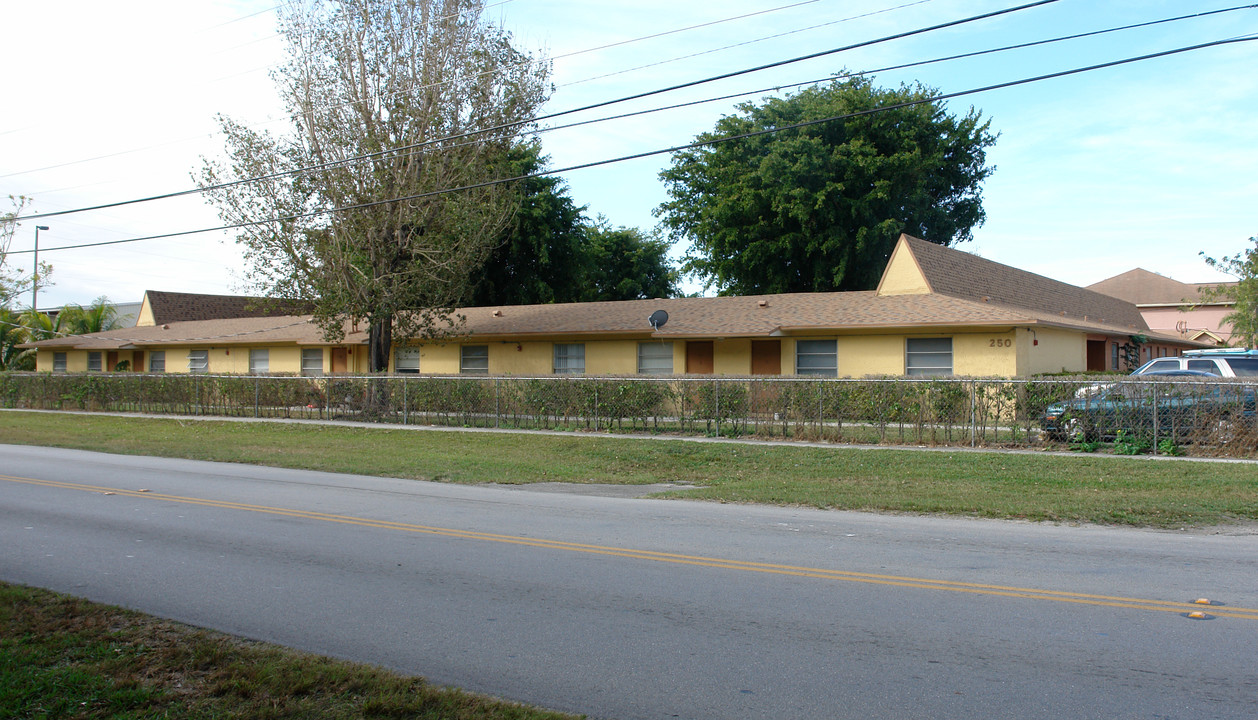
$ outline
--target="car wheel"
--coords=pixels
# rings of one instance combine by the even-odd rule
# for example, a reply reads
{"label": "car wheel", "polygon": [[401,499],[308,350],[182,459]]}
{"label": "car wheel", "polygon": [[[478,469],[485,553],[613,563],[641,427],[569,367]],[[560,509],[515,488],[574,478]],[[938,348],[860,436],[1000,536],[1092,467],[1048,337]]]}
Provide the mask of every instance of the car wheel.
{"label": "car wheel", "polygon": [[1063,425],[1065,438],[1071,442],[1086,442],[1094,440],[1096,436],[1095,430],[1091,423],[1085,419],[1075,416],[1067,417]]}
{"label": "car wheel", "polygon": [[1229,415],[1225,415],[1216,420],[1212,429],[1211,438],[1216,444],[1229,444],[1237,439],[1238,429],[1235,420]]}

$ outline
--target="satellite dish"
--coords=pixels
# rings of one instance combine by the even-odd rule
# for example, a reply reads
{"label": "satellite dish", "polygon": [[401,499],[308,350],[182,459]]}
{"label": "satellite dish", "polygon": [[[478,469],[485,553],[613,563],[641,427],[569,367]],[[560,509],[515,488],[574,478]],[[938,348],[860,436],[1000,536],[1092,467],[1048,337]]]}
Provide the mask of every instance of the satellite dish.
{"label": "satellite dish", "polygon": [[669,318],[668,313],[661,309],[654,312],[649,316],[648,321],[654,330],[657,331],[666,324]]}

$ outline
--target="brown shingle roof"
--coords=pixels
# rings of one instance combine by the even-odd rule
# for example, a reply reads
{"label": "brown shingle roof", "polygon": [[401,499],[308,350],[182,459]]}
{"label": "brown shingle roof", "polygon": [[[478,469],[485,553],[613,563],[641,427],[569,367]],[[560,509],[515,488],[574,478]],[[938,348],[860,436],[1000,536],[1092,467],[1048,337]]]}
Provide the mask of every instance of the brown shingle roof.
{"label": "brown shingle roof", "polygon": [[[310,316],[278,316],[257,318],[235,318],[181,322],[161,325],[124,328],[98,333],[39,341],[24,346],[50,349],[61,348],[100,350],[123,348],[133,346],[143,348],[169,346],[275,345],[279,344],[312,345],[326,344],[321,329],[310,321]],[[366,332],[355,332],[347,323],[344,344],[366,343]]]}
{"label": "brown shingle roof", "polygon": [[933,292],[971,301],[1014,308],[1044,319],[1055,317],[1081,325],[1097,325],[1135,332],[1145,332],[1149,328],[1137,308],[1130,302],[994,262],[974,255],[907,236],[901,236],[907,241]]}
{"label": "brown shingle roof", "polygon": [[1171,305],[1201,302],[1200,289],[1236,285],[1232,282],[1216,283],[1185,283],[1139,268],[1137,268],[1090,285],[1088,289],[1118,298],[1139,305]]}
{"label": "brown shingle roof", "polygon": [[310,304],[300,301],[252,297],[199,294],[148,290],[146,294],[155,324],[160,325],[177,322],[255,317],[269,317],[304,314],[311,312]]}
{"label": "brown shingle roof", "polygon": [[[886,329],[923,330],[962,326],[1052,326],[1113,335],[1140,333],[1180,343],[1180,337],[1152,334],[1132,303],[904,236],[933,292],[926,294],[881,295],[875,292],[798,293],[754,296],[656,299],[627,301],[468,308],[457,311],[467,320],[459,330],[474,339],[509,339],[527,337],[587,335],[678,338],[761,337]],[[135,328],[34,343],[37,347],[112,348],[128,346],[262,344],[323,345],[322,333],[305,315],[205,320]],[[670,320],[654,333],[647,319],[655,310],[666,310]],[[365,343],[367,335],[347,326],[345,344]],[[219,297],[170,293],[184,298]]]}

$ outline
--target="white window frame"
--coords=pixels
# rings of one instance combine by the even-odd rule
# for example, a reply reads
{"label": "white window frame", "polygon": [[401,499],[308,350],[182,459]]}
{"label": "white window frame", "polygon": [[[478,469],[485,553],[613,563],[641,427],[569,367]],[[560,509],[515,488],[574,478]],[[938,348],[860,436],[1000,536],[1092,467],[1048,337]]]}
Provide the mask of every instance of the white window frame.
{"label": "white window frame", "polygon": [[[935,376],[953,376],[954,358],[954,345],[952,337],[930,337],[928,338],[906,338],[905,347],[905,375],[914,377]],[[946,342],[946,351],[941,349]],[[946,358],[946,365],[942,362]]]}
{"label": "white window frame", "polygon": [[188,372],[195,374],[208,374],[208,350],[202,349],[194,349],[188,351]]}
{"label": "white window frame", "polygon": [[103,367],[104,358],[103,357],[103,353],[98,351],[89,351],[87,354],[87,370],[90,372],[101,372]]}
{"label": "white window frame", "polygon": [[460,350],[460,373],[485,375],[489,374],[489,345],[461,345]]}
{"label": "white window frame", "polygon": [[670,375],[674,373],[674,344],[671,340],[666,342],[649,341],[638,343],[637,356],[637,370],[638,374],[661,375]]}
{"label": "white window frame", "polygon": [[395,351],[394,367],[396,373],[412,374],[416,374],[420,373],[421,361],[421,349],[418,347],[397,347]]}
{"label": "white window frame", "polygon": [[269,348],[251,348],[249,351],[249,374],[254,375],[262,375],[269,374]]}
{"label": "white window frame", "polygon": [[162,373],[166,372],[166,364],[165,366],[166,355],[165,351],[150,351],[148,358],[148,372],[157,373]]}
{"label": "white window frame", "polygon": [[316,348],[302,348],[301,353],[301,366],[300,375],[308,377],[320,377],[324,375],[324,349],[320,347]]}
{"label": "white window frame", "polygon": [[837,352],[837,339],[811,339],[809,340],[797,340],[795,344],[795,374],[803,376],[837,377],[838,373]]}
{"label": "white window frame", "polygon": [[557,374],[585,374],[585,343],[555,343],[553,347],[553,372]]}
{"label": "white window frame", "polygon": [[53,352],[53,372],[67,372],[67,352]]}

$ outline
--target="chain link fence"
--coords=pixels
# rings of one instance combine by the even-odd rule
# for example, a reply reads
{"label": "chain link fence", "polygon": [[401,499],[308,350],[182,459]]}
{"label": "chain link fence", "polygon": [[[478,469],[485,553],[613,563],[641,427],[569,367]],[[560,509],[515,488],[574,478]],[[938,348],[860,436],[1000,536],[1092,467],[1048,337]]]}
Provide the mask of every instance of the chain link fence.
{"label": "chain link fence", "polygon": [[910,378],[848,379],[762,378],[537,377],[337,376],[325,377],[0,373],[0,404],[7,408],[58,409],[236,417],[327,419],[444,426],[647,433],[811,440],[844,443],[978,447],[1069,448],[1086,451],[1245,457],[1258,456],[1255,383],[1194,378],[1192,382],[1085,378],[1009,379]]}

